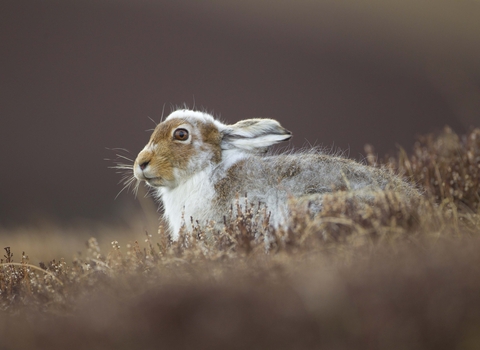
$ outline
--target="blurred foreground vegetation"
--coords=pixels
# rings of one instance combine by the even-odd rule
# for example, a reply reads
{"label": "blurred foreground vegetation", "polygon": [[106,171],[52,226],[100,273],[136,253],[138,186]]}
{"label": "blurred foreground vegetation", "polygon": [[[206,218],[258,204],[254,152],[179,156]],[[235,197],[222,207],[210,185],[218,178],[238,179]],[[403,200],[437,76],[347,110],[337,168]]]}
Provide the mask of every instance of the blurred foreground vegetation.
{"label": "blurred foreground vegetation", "polygon": [[180,349],[480,349],[480,128],[461,136],[446,127],[441,133],[420,137],[410,153],[400,148],[398,155],[377,159],[371,146],[366,146],[367,162],[372,165],[388,167],[413,181],[426,195],[413,206],[407,206],[395,192],[375,193],[375,205],[366,207],[348,193],[340,192],[326,196],[322,215],[313,221],[302,206],[295,207],[288,231],[274,231],[256,206],[241,202],[228,214],[235,220],[220,233],[200,229],[193,223],[194,235],[184,234],[178,242],[170,242],[162,227],[156,232],[147,232],[141,240],[113,240],[110,249],[102,250],[94,237],[69,263],[62,259],[32,265],[22,246],[6,248],[0,267],[0,340],[2,349],[108,349],[155,348]]}

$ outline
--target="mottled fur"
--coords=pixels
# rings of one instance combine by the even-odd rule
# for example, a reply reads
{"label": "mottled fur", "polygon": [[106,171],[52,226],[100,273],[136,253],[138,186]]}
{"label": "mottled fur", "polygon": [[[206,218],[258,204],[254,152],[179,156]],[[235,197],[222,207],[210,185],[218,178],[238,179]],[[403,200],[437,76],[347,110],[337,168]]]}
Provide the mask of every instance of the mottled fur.
{"label": "mottled fur", "polygon": [[[174,112],[163,122],[156,127],[148,144],[136,159],[134,167],[135,177],[155,188],[159,198],[163,203],[165,219],[169,223],[173,239],[177,239],[182,223],[182,213],[186,220],[192,218],[203,224],[212,221],[220,223],[238,196],[247,196],[248,202],[263,203],[271,213],[270,223],[277,227],[286,223],[290,212],[289,199],[293,198],[312,203],[312,215],[321,210],[323,194],[335,191],[351,191],[357,193],[360,199],[368,201],[368,192],[388,189],[403,194],[406,200],[420,196],[418,191],[411,185],[387,171],[363,165],[348,159],[311,152],[271,155],[265,153],[269,146],[290,138],[292,134],[273,119],[249,119],[230,125],[225,125],[208,114],[189,110],[180,110]],[[189,140],[177,141],[172,135],[179,127],[189,131]]]}

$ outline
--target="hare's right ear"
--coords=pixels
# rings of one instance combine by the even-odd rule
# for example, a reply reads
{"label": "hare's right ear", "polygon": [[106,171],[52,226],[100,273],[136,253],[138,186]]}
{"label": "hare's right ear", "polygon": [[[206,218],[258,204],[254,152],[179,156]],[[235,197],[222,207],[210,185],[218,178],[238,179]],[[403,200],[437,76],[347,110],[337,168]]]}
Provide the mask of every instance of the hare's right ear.
{"label": "hare's right ear", "polygon": [[221,148],[225,150],[232,149],[240,149],[251,152],[264,152],[268,147],[280,142],[291,139],[292,133],[281,126],[276,120],[270,119],[248,119],[239,122],[233,125],[226,126],[222,131],[222,137]]}

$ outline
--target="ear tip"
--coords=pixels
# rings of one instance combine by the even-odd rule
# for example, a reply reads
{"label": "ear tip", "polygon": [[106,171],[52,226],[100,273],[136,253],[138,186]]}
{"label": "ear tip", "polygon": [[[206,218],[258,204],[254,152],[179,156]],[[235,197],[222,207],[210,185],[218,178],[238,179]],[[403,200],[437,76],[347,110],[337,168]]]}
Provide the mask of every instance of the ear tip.
{"label": "ear tip", "polygon": [[285,140],[286,140],[290,139],[293,135],[292,132],[282,127],[282,128],[281,132],[282,131],[281,135],[284,135],[285,136]]}

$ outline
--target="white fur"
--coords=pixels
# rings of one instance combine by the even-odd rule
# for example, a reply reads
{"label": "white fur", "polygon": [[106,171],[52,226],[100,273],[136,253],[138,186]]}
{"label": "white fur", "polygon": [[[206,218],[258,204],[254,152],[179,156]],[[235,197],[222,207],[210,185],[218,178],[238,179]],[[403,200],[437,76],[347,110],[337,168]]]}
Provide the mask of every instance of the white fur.
{"label": "white fur", "polygon": [[250,152],[255,151],[259,148],[265,148],[271,145],[285,140],[285,135],[266,135],[266,136],[255,138],[247,138],[230,141],[229,146],[232,148],[237,149],[239,148]]}
{"label": "white fur", "polygon": [[214,118],[214,117],[204,112],[188,110],[182,109],[183,110],[178,110],[171,113],[165,120],[166,121],[176,118],[183,119],[187,119],[192,118],[202,123],[213,122],[219,129],[223,129],[227,126]]}
{"label": "white fur", "polygon": [[[204,224],[209,218],[206,210],[206,204],[213,200],[215,194],[210,178],[212,169],[208,168],[194,175],[189,179],[180,185],[172,189],[165,187],[158,188],[157,193],[163,202],[164,212],[164,217],[169,224],[173,240],[177,240],[179,232],[183,224],[190,225],[190,218],[197,220]],[[203,212],[203,216],[198,214]]]}
{"label": "white fur", "polygon": [[237,149],[231,149],[229,150],[223,150],[222,153],[222,159],[221,166],[222,166],[225,171],[236,163],[247,157],[249,155],[242,152],[241,152]]}

